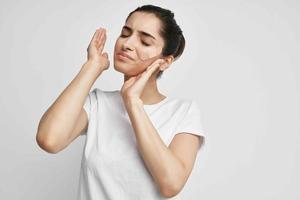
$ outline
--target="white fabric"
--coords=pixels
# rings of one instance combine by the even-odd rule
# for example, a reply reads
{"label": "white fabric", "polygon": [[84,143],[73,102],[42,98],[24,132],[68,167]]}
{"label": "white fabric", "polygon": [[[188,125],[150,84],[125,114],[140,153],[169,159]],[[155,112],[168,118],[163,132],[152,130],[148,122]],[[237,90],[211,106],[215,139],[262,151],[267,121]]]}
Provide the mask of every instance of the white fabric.
{"label": "white fabric", "polygon": [[[125,107],[119,90],[107,91],[96,88],[90,92],[85,101],[84,108],[87,113],[89,122],[87,131],[82,133],[86,138],[82,159],[77,200],[159,200],[168,199],[161,196],[142,158],[137,149],[135,135],[127,112]],[[158,103],[150,105],[144,105],[145,110],[162,139],[168,147],[176,133],[185,132],[205,137],[204,131],[202,126],[200,108],[198,104],[195,100],[191,100],[167,97]],[[169,199],[180,199],[180,193],[174,197]]]}

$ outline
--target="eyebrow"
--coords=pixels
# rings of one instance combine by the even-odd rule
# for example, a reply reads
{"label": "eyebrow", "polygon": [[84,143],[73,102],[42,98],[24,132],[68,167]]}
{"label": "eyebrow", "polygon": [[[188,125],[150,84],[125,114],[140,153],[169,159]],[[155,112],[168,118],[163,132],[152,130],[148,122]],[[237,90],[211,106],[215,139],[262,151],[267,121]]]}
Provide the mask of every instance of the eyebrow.
{"label": "eyebrow", "polygon": [[[156,40],[156,38],[150,34],[146,32],[142,31],[137,31],[141,34],[152,38],[155,40]],[[124,27],[123,25],[123,28],[128,30],[132,32],[132,29],[129,27],[125,25]]]}

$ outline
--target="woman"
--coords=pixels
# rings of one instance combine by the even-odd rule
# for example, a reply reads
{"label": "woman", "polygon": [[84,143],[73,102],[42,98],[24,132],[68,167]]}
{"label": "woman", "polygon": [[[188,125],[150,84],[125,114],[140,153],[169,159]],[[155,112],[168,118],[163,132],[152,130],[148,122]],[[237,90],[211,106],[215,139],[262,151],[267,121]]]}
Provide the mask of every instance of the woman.
{"label": "woman", "polygon": [[106,52],[102,52],[106,41],[106,30],[101,28],[96,31],[89,45],[87,62],[83,66],[79,73],[43,116],[40,122],[37,135],[37,140],[40,146],[48,152],[57,153],[66,147],[76,138],[80,135],[87,135],[82,161],[78,195],[78,199],[101,200],[99,199],[128,200],[138,199],[153,200],[171,198],[175,199],[184,186],[193,168],[197,153],[204,141],[204,133],[202,128],[199,107],[196,101],[177,98],[169,98],[158,91],[156,81],[162,74],[183,52],[185,41],[181,30],[177,24],[171,11],[152,5],[145,5],[136,9],[130,13],[115,44],[114,55],[114,69],[124,74],[124,83],[121,90],[107,91],[96,88],[90,92],[91,87],[104,70],[109,68],[110,63]]}

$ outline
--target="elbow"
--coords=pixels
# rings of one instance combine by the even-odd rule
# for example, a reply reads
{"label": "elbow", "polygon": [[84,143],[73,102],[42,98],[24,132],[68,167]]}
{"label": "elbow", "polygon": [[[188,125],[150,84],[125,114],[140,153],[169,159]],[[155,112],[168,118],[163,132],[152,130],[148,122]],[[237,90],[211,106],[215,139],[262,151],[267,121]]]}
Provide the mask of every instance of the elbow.
{"label": "elbow", "polygon": [[59,151],[57,142],[54,136],[56,134],[53,134],[58,132],[52,128],[47,127],[45,128],[41,127],[40,123],[37,130],[36,139],[36,141],[39,147],[43,150],[49,153],[54,154],[58,153]]}
{"label": "elbow", "polygon": [[161,186],[160,192],[161,196],[163,196],[165,198],[171,198],[176,196],[182,189],[183,188],[179,185],[181,184],[168,184],[166,185],[162,187]]}
{"label": "elbow", "polygon": [[54,154],[58,153],[58,151],[56,149],[54,144],[50,140],[39,137],[39,132],[36,136],[36,141],[39,147],[43,150],[49,153]]}
{"label": "elbow", "polygon": [[187,180],[187,179],[184,166],[181,169],[176,171],[174,175],[174,173],[167,176],[169,178],[165,178],[160,185],[160,194],[165,198],[170,198],[174,197],[180,193],[184,186]]}

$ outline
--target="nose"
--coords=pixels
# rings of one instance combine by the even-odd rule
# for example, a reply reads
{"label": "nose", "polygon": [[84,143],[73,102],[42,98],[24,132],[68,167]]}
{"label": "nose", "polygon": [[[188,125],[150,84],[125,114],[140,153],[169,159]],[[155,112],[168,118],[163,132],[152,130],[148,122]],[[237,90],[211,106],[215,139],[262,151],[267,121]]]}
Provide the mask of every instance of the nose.
{"label": "nose", "polygon": [[134,48],[134,42],[135,44],[134,39],[132,36],[130,36],[127,38],[126,39],[123,43],[122,46],[122,50],[131,50],[131,52]]}

